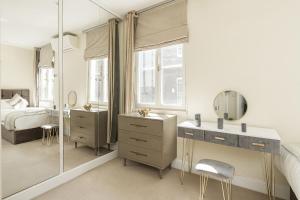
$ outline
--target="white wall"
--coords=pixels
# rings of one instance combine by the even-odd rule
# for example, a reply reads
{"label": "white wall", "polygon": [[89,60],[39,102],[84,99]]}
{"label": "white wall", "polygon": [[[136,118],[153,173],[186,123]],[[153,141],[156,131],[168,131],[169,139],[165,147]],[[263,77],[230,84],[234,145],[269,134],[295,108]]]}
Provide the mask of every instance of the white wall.
{"label": "white wall", "polygon": [[27,49],[6,45],[1,45],[1,88],[8,89],[30,89],[31,104],[33,101],[33,92],[35,88],[34,67],[34,49]]}
{"label": "white wall", "polygon": [[[249,125],[276,128],[284,142],[300,142],[300,128],[299,124],[300,108],[300,30],[300,1],[290,0],[253,0],[249,1],[239,0],[188,0],[188,15],[190,35],[189,43],[185,45],[186,81],[186,92],[188,116],[192,119],[195,113],[201,113],[203,120],[216,121],[217,117],[213,109],[213,100],[220,91],[231,89],[241,92],[245,97],[248,103],[248,111],[242,119],[233,123],[239,124],[244,121]],[[233,164],[236,168],[236,175],[253,179],[263,180],[261,159],[261,154],[244,150],[199,142],[196,144],[195,161],[207,157],[225,161]],[[181,144],[179,140],[178,150],[181,155]],[[285,183],[282,178],[277,182]]]}
{"label": "white wall", "polygon": [[64,75],[63,73],[64,87],[64,102],[67,103],[68,101],[67,97],[69,92],[73,90],[76,91],[77,95],[77,106],[82,106],[87,103],[87,84],[88,68],[87,63],[84,59],[84,43],[85,45],[84,35],[79,35],[80,40],[80,44],[78,49],[72,49],[74,50],[64,52],[63,56],[63,69]]}

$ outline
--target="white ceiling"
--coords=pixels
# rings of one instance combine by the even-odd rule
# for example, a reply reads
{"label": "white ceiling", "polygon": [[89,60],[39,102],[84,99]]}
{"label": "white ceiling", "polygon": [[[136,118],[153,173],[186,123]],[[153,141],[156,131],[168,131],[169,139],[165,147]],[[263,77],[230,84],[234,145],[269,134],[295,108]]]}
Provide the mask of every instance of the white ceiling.
{"label": "white ceiling", "polygon": [[[51,38],[58,33],[58,11],[57,0],[0,0],[1,43],[27,48],[38,47],[50,42]],[[68,32],[79,33],[83,30],[96,25],[105,23],[109,19],[115,17],[115,16],[96,5],[95,2],[102,6],[107,10],[121,17],[129,11],[134,10],[139,10],[163,1],[164,0],[84,0],[64,0],[64,32]]]}

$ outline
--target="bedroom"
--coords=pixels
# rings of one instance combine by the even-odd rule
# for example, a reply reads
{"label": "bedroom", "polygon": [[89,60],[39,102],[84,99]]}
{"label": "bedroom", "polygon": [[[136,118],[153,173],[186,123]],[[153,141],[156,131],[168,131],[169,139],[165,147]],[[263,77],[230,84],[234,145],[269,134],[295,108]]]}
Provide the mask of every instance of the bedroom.
{"label": "bedroom", "polygon": [[[156,0],[108,1],[94,0],[91,5],[96,6],[95,10],[63,0],[58,1],[64,4],[55,5],[52,0],[46,8],[38,7],[39,11],[51,10],[49,6],[56,11],[44,14],[56,18],[53,31],[39,44],[33,44],[30,48],[43,46],[50,43],[55,35],[59,34],[58,41],[70,42],[73,49],[68,50],[58,44],[58,49],[64,50],[63,54],[54,50],[55,62],[58,65],[54,80],[54,103],[56,110],[49,108],[51,117],[58,121],[60,126],[59,143],[45,144],[42,148],[56,148],[56,167],[50,167],[57,172],[53,177],[31,187],[17,191],[9,198],[38,199],[58,199],[69,195],[75,199],[97,199],[101,193],[109,199],[140,199],[146,195],[150,199],[198,199],[201,192],[198,172],[196,166],[200,159],[210,159],[227,163],[235,168],[233,180],[233,199],[241,199],[243,193],[247,199],[271,199],[275,195],[280,199],[299,198],[299,139],[298,117],[299,113],[299,55],[300,49],[299,32],[299,2],[291,0],[284,1],[274,0],[253,1],[187,0],[185,6],[187,12],[174,12],[172,6],[181,0],[167,1]],[[109,80],[114,78],[113,73],[105,68],[105,63],[112,64],[111,56],[96,55],[95,60],[85,57],[88,43],[85,39],[90,31],[95,30],[99,31],[112,18],[118,18],[119,40],[112,49],[119,53],[119,87],[120,113],[124,113],[123,107],[135,107],[131,111],[139,117],[136,121],[132,120],[133,116],[120,116],[118,143],[112,142],[110,146],[103,145],[103,150],[110,149],[101,156],[95,156],[95,150],[79,142],[77,149],[71,135],[72,121],[72,110],[88,108],[89,99],[95,109],[95,103],[91,100],[96,96],[112,95],[110,87],[106,90],[102,81],[107,75]],[[155,145],[163,143],[158,133],[164,134],[159,124],[153,125],[159,117],[153,115],[160,113],[177,116],[176,131],[177,141],[169,145],[176,149],[176,156],[172,154],[172,162],[162,162],[163,166],[147,167],[149,160],[159,159],[148,152],[162,150]],[[168,26],[168,22],[176,24],[178,22],[185,25],[179,33],[158,34],[146,41],[147,47],[141,45],[139,35]],[[30,15],[22,10],[33,10],[23,5],[17,11],[14,5],[21,3],[17,0],[9,1],[1,0],[1,8],[8,13],[23,13],[22,19]],[[89,154],[87,159],[80,157],[77,164],[64,171],[68,157],[64,143],[74,152],[80,151]],[[222,199],[222,189],[220,183],[209,179],[207,187],[207,199]],[[34,91],[34,70],[22,76],[30,77],[32,85],[0,87],[4,89],[29,89]],[[99,17],[95,23],[88,23],[79,27],[72,27],[73,22],[80,23],[82,18],[81,14]],[[173,65],[167,66],[163,65],[164,52],[172,47],[175,53],[170,55]],[[110,112],[109,106],[112,99],[104,97],[98,105]],[[129,29],[129,20],[133,10],[137,13],[137,24]],[[1,16],[1,27],[4,32],[11,19]],[[236,105],[235,116],[225,110],[230,106],[229,101]],[[150,114],[144,118],[143,112],[147,115],[147,110],[140,110],[141,116],[136,111],[143,108],[151,108]],[[71,42],[72,34],[76,35],[78,46]],[[34,92],[30,92],[30,103],[34,106]],[[202,119],[200,127],[193,127],[198,118]],[[143,67],[140,62],[144,57],[148,65]],[[104,41],[111,45],[112,38],[108,36]],[[190,173],[183,173],[184,162]],[[275,158],[270,164],[263,158]],[[101,66],[98,72],[93,71],[95,65]],[[194,120],[192,124],[180,123],[187,120]],[[167,164],[172,164],[172,170],[165,169]],[[197,135],[191,140],[187,140],[190,134]],[[4,5],[8,2],[12,2],[10,9]],[[128,39],[131,31],[137,35]],[[142,124],[146,118],[150,120],[149,124]],[[124,103],[128,96],[135,97]],[[78,120],[80,125],[76,128],[86,127]],[[96,91],[94,97],[90,96],[91,91]],[[53,26],[49,21],[43,25]],[[130,52],[139,52],[131,57]],[[175,35],[182,38],[179,43]],[[137,135],[141,132],[151,135]],[[1,34],[1,40],[5,39],[5,35]],[[134,188],[138,188],[136,193],[132,193]],[[269,157],[269,153],[273,153],[273,157]],[[75,11],[69,13],[66,9]],[[178,177],[184,179],[181,183]],[[86,172],[83,176],[75,178]],[[65,183],[74,178],[72,182]],[[100,180],[105,179],[105,184]]]}

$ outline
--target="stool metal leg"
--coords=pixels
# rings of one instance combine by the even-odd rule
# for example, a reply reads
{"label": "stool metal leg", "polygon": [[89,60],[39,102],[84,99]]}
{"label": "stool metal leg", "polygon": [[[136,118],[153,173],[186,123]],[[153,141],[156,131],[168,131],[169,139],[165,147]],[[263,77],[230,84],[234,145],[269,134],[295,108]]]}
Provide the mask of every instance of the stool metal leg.
{"label": "stool metal leg", "polygon": [[45,144],[45,138],[46,140],[45,135],[45,129],[43,129],[42,143],[43,144]]}
{"label": "stool metal leg", "polygon": [[222,190],[223,200],[231,200],[232,198],[232,181],[229,179],[222,179],[221,182]]}
{"label": "stool metal leg", "polygon": [[199,200],[203,200],[204,198],[205,193],[206,191],[208,179],[208,176],[203,173],[201,173],[200,176],[200,189]]}

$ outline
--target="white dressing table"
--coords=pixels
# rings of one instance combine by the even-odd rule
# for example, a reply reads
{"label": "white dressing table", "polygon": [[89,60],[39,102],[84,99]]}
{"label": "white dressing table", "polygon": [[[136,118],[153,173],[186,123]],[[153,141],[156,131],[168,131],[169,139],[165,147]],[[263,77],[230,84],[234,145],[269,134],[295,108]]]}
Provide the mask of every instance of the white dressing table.
{"label": "white dressing table", "polygon": [[194,143],[197,140],[212,143],[240,148],[248,149],[249,150],[263,152],[264,154],[264,169],[266,180],[268,199],[273,200],[275,199],[275,187],[274,164],[273,160],[275,155],[280,153],[280,137],[275,129],[271,129],[265,128],[251,127],[247,126],[247,132],[242,132],[240,125],[229,125],[225,124],[223,129],[217,129],[217,123],[211,122],[202,122],[201,127],[197,127],[195,121],[184,121],[178,125],[178,137],[181,137],[183,140],[182,152],[182,157],[181,180],[183,184],[184,172],[184,167],[187,160],[189,171],[191,171],[192,167]]}

